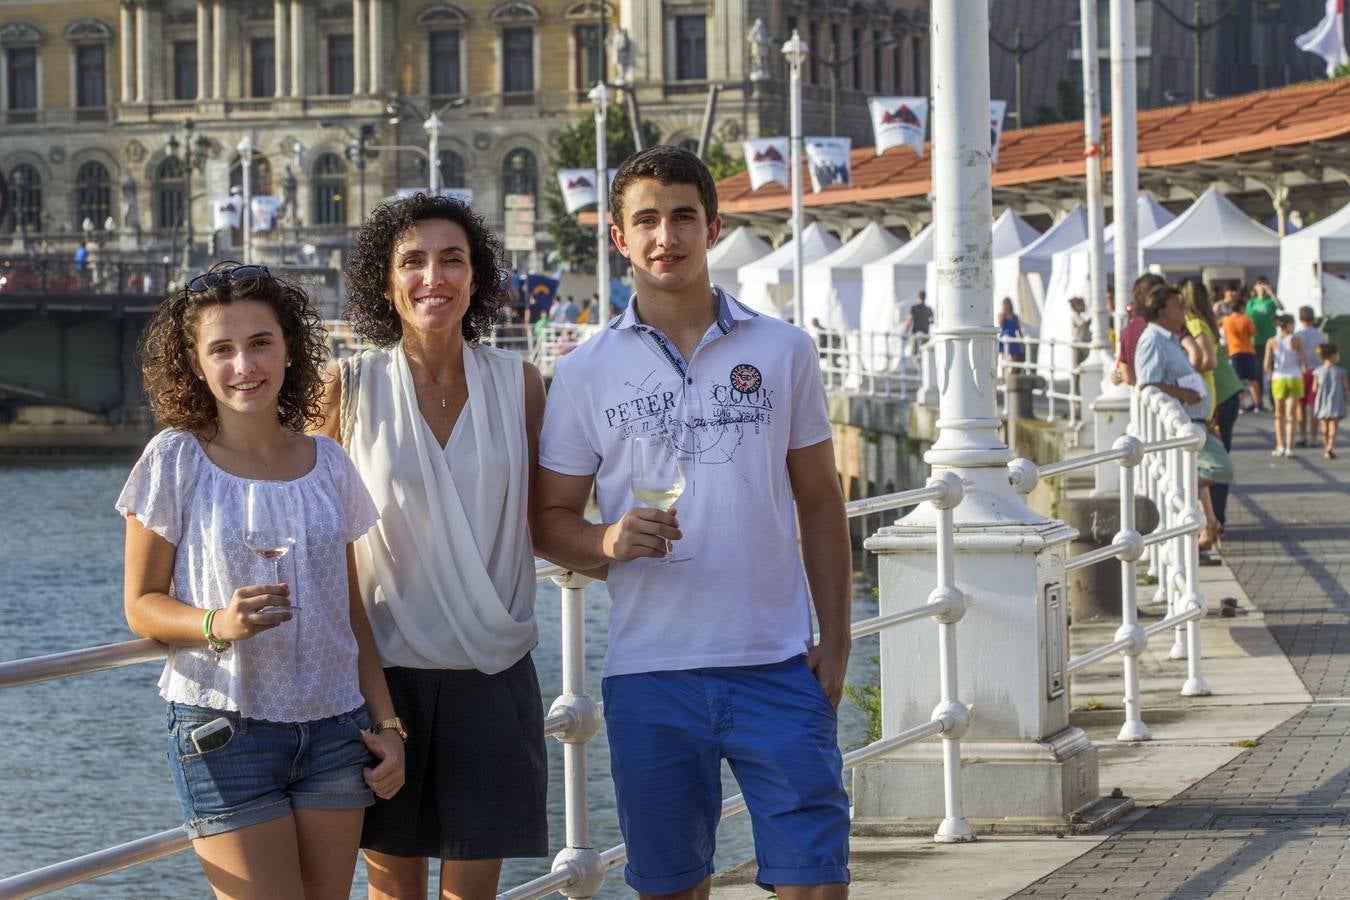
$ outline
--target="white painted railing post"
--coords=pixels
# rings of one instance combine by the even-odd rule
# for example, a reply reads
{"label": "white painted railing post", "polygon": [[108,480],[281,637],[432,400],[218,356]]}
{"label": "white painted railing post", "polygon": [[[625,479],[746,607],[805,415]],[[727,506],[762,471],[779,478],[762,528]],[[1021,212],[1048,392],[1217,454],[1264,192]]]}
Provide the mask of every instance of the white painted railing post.
{"label": "white painted railing post", "polygon": [[929,407],[938,407],[940,396],[939,392],[935,348],[935,343],[930,336],[920,345],[921,382],[918,400],[920,404]]}
{"label": "white painted railing post", "polygon": [[1055,339],[1051,336],[1046,344],[1042,346],[1042,350],[1048,350],[1048,361],[1047,390],[1048,410],[1047,421],[1053,422],[1055,417],[1055,403],[1056,367],[1055,351],[1056,347]]}
{"label": "white painted railing post", "polygon": [[555,736],[564,744],[564,776],[566,847],[554,858],[552,870],[567,869],[572,874],[568,884],[559,891],[565,896],[575,898],[591,898],[602,886],[607,871],[600,852],[593,847],[589,834],[587,745],[601,727],[600,707],[585,691],[585,643],[584,588],[592,579],[569,572],[551,579],[562,589],[562,695],[550,706],[549,715],[562,714],[567,720],[565,728]]}
{"label": "white painted railing post", "polygon": [[[1164,501],[1167,507],[1169,528],[1185,525],[1189,508],[1186,500],[1185,451],[1179,449],[1165,450],[1166,482],[1167,486]],[[1160,585],[1165,591],[1168,602],[1169,616],[1182,612],[1182,593],[1178,588],[1178,576],[1182,574],[1187,551],[1188,535],[1182,535],[1167,543],[1161,550]],[[1180,437],[1185,423],[1190,422],[1180,415],[1176,407],[1164,406],[1165,425],[1168,437]],[[1175,626],[1173,644],[1168,656],[1173,660],[1185,659],[1187,654],[1186,624]],[[1158,394],[1161,405],[1163,396]]]}
{"label": "white painted railing post", "polygon": [[939,632],[940,702],[933,712],[933,719],[942,719],[944,794],[945,816],[933,839],[940,843],[961,843],[975,840],[975,833],[964,817],[961,789],[961,739],[970,725],[970,710],[959,700],[956,637],[957,624],[965,614],[965,596],[956,585],[953,510],[963,499],[964,489],[961,480],[952,473],[945,473],[941,480],[947,489],[946,496],[932,503],[939,512],[936,530],[936,566],[937,586],[929,597],[929,604],[952,603],[951,609],[936,616]]}
{"label": "white painted railing post", "polygon": [[1144,546],[1136,525],[1135,508],[1135,470],[1143,459],[1143,444],[1137,438],[1126,435],[1115,441],[1115,449],[1127,450],[1128,454],[1119,464],[1120,484],[1119,530],[1115,538],[1116,543],[1122,545],[1120,560],[1122,602],[1122,624],[1115,636],[1116,640],[1130,639],[1131,645],[1122,651],[1123,665],[1125,720],[1117,738],[1122,741],[1143,741],[1151,739],[1150,731],[1142,720],[1139,665],[1138,658],[1147,645],[1147,636],[1138,623],[1137,602],[1136,563],[1143,553]]}
{"label": "white painted railing post", "polygon": [[[1185,577],[1185,592],[1180,599],[1178,612],[1186,612],[1196,608],[1203,615],[1205,600],[1198,587],[1199,537],[1198,529],[1203,527],[1205,521],[1199,498],[1197,456],[1206,441],[1206,432],[1202,425],[1192,422],[1186,428],[1192,440],[1191,444],[1179,452],[1183,466],[1182,476],[1185,508],[1182,519],[1193,528],[1184,538],[1184,558],[1180,561]],[[1201,673],[1200,618],[1195,618],[1186,622],[1188,677],[1181,690],[1182,696],[1208,696],[1210,691]]]}

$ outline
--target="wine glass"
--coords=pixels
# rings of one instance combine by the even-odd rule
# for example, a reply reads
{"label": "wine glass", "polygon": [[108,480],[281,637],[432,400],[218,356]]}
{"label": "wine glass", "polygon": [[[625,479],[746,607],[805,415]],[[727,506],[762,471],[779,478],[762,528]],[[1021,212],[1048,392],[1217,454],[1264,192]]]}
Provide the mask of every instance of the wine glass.
{"label": "wine glass", "polygon": [[[677,448],[666,434],[636,435],[632,438],[632,493],[638,501],[648,506],[665,511],[670,509],[682,495],[686,487],[686,479]],[[691,556],[673,556],[673,542],[666,540],[666,556],[658,561],[668,563],[688,561]]]}
{"label": "wine glass", "polygon": [[[280,560],[296,543],[296,518],[289,487],[281,482],[254,481],[247,484],[244,541],[247,547],[263,559],[273,561],[274,583],[281,584],[279,569]],[[292,594],[292,608],[298,610]]]}

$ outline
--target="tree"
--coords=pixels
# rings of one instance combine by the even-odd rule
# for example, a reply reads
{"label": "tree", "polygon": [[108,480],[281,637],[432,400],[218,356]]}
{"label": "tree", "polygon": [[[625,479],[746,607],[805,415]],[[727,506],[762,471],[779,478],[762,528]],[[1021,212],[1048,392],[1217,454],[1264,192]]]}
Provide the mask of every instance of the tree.
{"label": "tree", "polygon": [[[553,141],[552,177],[545,184],[544,201],[549,221],[548,230],[555,247],[549,256],[552,262],[570,271],[583,270],[593,271],[595,264],[595,230],[579,223],[574,215],[567,213],[557,178],[557,170],[567,168],[595,168],[595,126],[593,114],[587,114],[557,134]],[[614,168],[636,152],[629,116],[625,106],[611,103],[606,114],[606,151],[608,167]],[[660,142],[660,131],[650,123],[643,122],[643,146],[651,146]]]}
{"label": "tree", "polygon": [[709,147],[707,157],[707,164],[715,181],[719,181],[732,175],[737,174],[745,170],[746,166],[743,155],[739,154],[734,155],[727,150],[726,146],[718,142],[712,142]]}

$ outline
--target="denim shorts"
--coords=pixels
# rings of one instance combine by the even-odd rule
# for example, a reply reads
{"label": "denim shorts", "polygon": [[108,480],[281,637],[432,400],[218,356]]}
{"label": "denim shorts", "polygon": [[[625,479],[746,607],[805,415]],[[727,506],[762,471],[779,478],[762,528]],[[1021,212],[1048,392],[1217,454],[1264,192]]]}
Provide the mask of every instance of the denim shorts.
{"label": "denim shorts", "polygon": [[752,823],[759,886],[766,888],[849,882],[849,800],[843,789],[836,712],[802,655],[770,665],[654,672],[606,677],[602,683],[605,716],[621,829],[629,852],[625,880],[634,890],[648,894],[676,893],[697,886],[712,874],[716,831],[722,807],[720,760],[727,759],[745,798]]}
{"label": "denim shorts", "polygon": [[[371,725],[365,708],[310,722],[282,723],[242,717],[236,713],[170,702],[168,713],[168,756],[189,836],[195,839],[244,828],[289,815],[293,809],[344,809],[368,807],[375,799],[361,772],[374,760],[359,734]],[[223,745],[199,753],[190,738],[191,731],[219,717],[227,718],[234,732]]]}

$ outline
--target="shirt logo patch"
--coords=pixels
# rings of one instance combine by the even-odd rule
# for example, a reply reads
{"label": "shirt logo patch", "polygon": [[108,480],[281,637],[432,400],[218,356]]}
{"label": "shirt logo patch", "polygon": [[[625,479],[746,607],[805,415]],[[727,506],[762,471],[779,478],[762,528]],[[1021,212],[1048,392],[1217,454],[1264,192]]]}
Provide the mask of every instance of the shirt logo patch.
{"label": "shirt logo patch", "polygon": [[750,364],[739,364],[732,369],[729,380],[732,387],[737,391],[748,394],[758,391],[762,385],[762,377],[760,371],[754,366]]}

